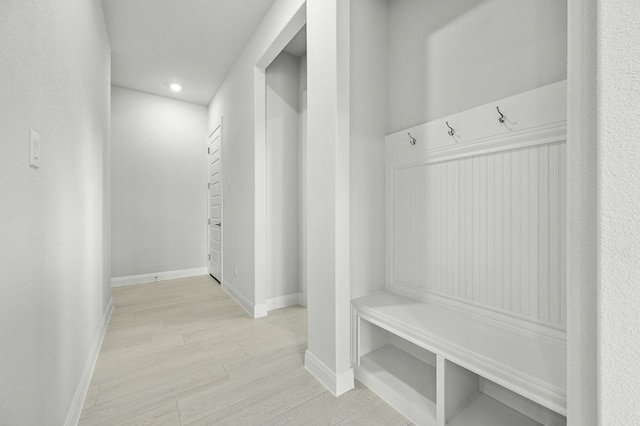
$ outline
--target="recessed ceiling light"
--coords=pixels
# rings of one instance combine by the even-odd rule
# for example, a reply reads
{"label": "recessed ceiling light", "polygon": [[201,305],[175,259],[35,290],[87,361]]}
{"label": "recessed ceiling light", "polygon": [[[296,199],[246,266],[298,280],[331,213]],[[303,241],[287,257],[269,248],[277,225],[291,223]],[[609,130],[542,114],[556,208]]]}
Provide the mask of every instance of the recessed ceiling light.
{"label": "recessed ceiling light", "polygon": [[175,92],[180,92],[182,90],[182,86],[181,85],[176,83],[171,83],[170,86],[171,90]]}

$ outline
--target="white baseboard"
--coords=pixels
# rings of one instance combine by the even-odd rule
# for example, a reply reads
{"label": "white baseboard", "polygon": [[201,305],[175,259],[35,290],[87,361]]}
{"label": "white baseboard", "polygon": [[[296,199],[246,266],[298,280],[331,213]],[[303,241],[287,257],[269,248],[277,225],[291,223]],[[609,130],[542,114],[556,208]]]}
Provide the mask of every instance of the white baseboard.
{"label": "white baseboard", "polygon": [[64,426],[74,426],[78,424],[84,403],[101,348],[109,321],[114,307],[112,298],[110,298],[106,307],[101,326],[99,328],[95,337],[84,368],[65,421]]}
{"label": "white baseboard", "polygon": [[266,299],[266,307],[267,311],[273,310],[296,305],[300,304],[300,300],[302,296],[301,293],[295,293],[273,298]]}
{"label": "white baseboard", "polygon": [[354,372],[352,368],[350,368],[346,371],[341,373],[336,373],[334,372],[308,350],[305,350],[305,368],[336,397],[341,395],[354,388],[355,383],[354,378]]}
{"label": "white baseboard", "polygon": [[268,314],[267,304],[266,303],[264,304],[256,305],[255,304],[253,317],[255,318],[259,318],[266,317]]}
{"label": "white baseboard", "polygon": [[160,272],[138,275],[112,278],[111,283],[112,287],[116,287],[160,281],[191,277],[196,276],[207,275],[209,270],[205,267],[201,268],[197,268]]}
{"label": "white baseboard", "polygon": [[229,283],[223,279],[222,288],[253,318],[260,318],[266,316],[267,314],[266,304],[256,305],[248,299],[241,293]]}

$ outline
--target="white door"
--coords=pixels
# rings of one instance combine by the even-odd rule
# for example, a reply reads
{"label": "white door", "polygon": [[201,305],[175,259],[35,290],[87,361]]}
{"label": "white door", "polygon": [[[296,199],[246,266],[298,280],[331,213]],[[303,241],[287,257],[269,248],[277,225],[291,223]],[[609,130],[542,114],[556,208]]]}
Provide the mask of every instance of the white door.
{"label": "white door", "polygon": [[209,274],[221,283],[222,281],[222,172],[221,162],[222,146],[222,121],[215,130],[209,135],[208,144],[208,158],[209,218],[208,222],[209,250]]}

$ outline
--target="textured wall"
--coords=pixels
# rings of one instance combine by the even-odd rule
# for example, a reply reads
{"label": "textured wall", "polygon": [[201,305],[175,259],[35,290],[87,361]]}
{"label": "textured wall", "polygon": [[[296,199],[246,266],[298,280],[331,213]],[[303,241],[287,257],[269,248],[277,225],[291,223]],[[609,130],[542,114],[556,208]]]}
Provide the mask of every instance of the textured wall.
{"label": "textured wall", "polygon": [[[0,423],[4,425],[60,425],[64,423],[95,337],[99,331],[110,296],[109,235],[109,123],[110,51],[100,0],[3,0],[0,5],[0,147],[0,286],[2,293],[0,300]],[[41,143],[41,167],[37,170],[29,167],[29,128],[39,131]]]}
{"label": "textured wall", "polygon": [[625,425],[640,424],[640,157],[640,25],[640,3],[621,0],[599,0],[598,5],[599,23],[598,36],[598,95],[599,219],[599,345],[600,419],[602,425]]}

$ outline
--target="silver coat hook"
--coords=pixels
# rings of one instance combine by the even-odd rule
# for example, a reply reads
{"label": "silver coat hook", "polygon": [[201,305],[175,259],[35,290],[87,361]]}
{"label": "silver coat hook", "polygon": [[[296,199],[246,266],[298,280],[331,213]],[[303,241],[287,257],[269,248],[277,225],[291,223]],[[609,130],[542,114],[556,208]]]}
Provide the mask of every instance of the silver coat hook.
{"label": "silver coat hook", "polygon": [[409,143],[412,145],[415,145],[417,140],[415,139],[417,138],[412,137],[410,133],[408,133],[408,135],[410,139]]}
{"label": "silver coat hook", "polygon": [[446,133],[448,133],[450,137],[451,136],[453,137],[455,135],[455,131],[449,124],[447,120],[446,124],[449,129],[451,129]]}
{"label": "silver coat hook", "polygon": [[495,107],[500,115],[500,117],[498,119],[499,123],[503,124],[506,120],[506,117],[501,112],[499,109],[499,106]]}

